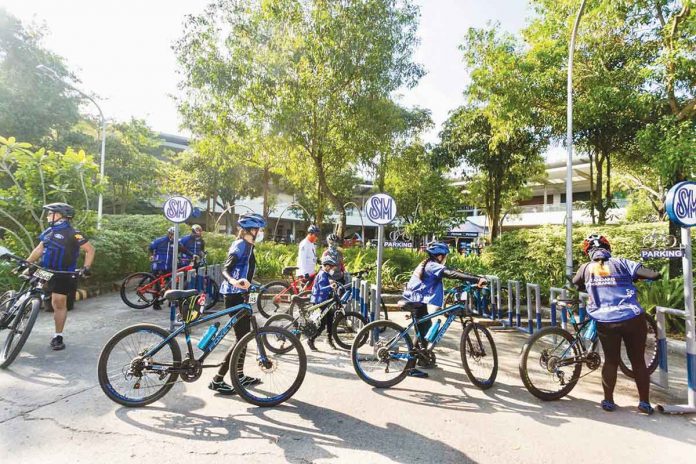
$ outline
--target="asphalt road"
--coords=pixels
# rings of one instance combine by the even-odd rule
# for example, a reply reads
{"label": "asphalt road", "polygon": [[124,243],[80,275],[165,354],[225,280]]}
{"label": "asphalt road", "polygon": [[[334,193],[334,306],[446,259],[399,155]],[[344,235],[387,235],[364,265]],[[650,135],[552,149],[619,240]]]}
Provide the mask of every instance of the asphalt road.
{"label": "asphalt road", "polygon": [[[585,377],[566,399],[546,404],[531,396],[522,385],[517,370],[518,354],[526,335],[515,332],[495,332],[501,367],[494,387],[484,392],[471,385],[462,369],[457,347],[460,329],[452,329],[438,352],[438,366],[428,379],[408,378],[394,388],[377,391],[357,378],[346,352],[331,351],[323,341],[318,344],[322,352],[309,354],[309,368],[303,385],[293,398],[281,406],[268,409],[257,408],[236,397],[221,397],[206,388],[214,372],[207,372],[194,384],[178,383],[163,400],[141,409],[124,408],[108,399],[97,384],[96,367],[99,351],[112,334],[127,325],[146,321],[168,326],[166,311],[134,310],[123,305],[116,293],[79,302],[69,315],[65,336],[67,348],[61,352],[50,351],[48,344],[53,331],[51,314],[42,313],[23,352],[10,369],[0,372],[0,463],[69,463],[178,462],[221,462],[221,457],[243,458],[245,462],[338,462],[554,463],[572,461],[690,464],[696,463],[696,417],[659,415],[643,416],[634,411],[637,400],[634,383],[620,374],[616,397],[619,408],[614,414],[600,410],[601,380],[597,371]],[[684,402],[683,369],[675,355],[673,366],[675,398],[654,389],[653,402]],[[224,351],[218,348],[216,358],[221,358]]]}

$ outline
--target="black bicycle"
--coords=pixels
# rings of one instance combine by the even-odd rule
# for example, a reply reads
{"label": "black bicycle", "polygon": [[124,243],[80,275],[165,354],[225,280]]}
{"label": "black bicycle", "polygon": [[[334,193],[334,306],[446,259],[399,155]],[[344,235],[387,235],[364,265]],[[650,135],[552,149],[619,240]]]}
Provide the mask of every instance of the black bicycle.
{"label": "black bicycle", "polygon": [[[101,388],[111,400],[128,407],[144,406],[162,398],[180,378],[182,382],[193,382],[201,378],[203,368],[219,368],[222,364],[204,364],[206,359],[228,333],[232,327],[245,317],[250,318],[251,331],[237,342],[233,349],[230,362],[231,381],[236,392],[247,402],[262,407],[275,406],[287,400],[301,387],[306,371],[306,354],[298,338],[281,327],[258,327],[249,304],[244,303],[210,314],[205,314],[206,294],[192,290],[168,290],[164,297],[177,305],[182,324],[171,333],[161,327],[150,324],[138,324],[127,328],[114,335],[103,348],[98,363],[98,377]],[[231,316],[230,320],[223,326],[218,322],[210,326],[197,345],[202,354],[196,357],[191,341],[191,328],[223,316]],[[287,341],[287,349],[280,353],[267,350],[267,339],[282,337]],[[176,337],[184,333],[187,349],[186,356],[183,360]],[[261,380],[252,384],[244,381],[248,376]]]}
{"label": "black bicycle", "polygon": [[42,306],[46,293],[43,287],[57,274],[80,275],[79,271],[57,271],[45,269],[13,254],[4,247],[0,247],[0,260],[15,262],[17,267],[15,270],[22,282],[18,291],[10,290],[0,296],[0,341],[1,346],[0,351],[0,368],[8,368],[20,353],[32,330]]}

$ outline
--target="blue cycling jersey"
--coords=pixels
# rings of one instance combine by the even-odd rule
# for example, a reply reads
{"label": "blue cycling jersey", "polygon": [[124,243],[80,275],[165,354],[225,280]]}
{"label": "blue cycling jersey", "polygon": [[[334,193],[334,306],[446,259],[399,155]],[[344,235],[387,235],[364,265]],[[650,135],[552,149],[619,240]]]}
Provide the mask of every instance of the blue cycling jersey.
{"label": "blue cycling jersey", "polygon": [[587,291],[590,296],[587,310],[590,317],[600,322],[619,322],[631,319],[644,312],[637,299],[637,290],[633,283],[638,270],[642,265],[640,263],[623,258],[609,258],[605,260],[594,261],[586,264],[580,269]]}
{"label": "blue cycling jersey", "polygon": [[[192,253],[197,256],[202,257],[205,245],[204,240],[199,235],[190,234],[183,237],[179,240],[179,244],[184,247]],[[188,253],[183,252],[181,257],[182,265],[186,265],[194,257]]]}
{"label": "blue cycling jersey", "polygon": [[149,246],[149,250],[155,254],[151,265],[153,272],[158,271],[170,271],[172,268],[173,246],[173,239],[170,239],[167,234],[154,240]]}
{"label": "blue cycling jersey", "polygon": [[[442,283],[445,266],[433,260],[429,260],[425,265],[424,273],[422,272],[423,264],[419,264],[414,271],[403,293],[403,297],[407,300],[413,302],[420,302],[441,307],[444,302],[444,288]],[[421,280],[421,271],[424,277]]]}
{"label": "blue cycling jersey", "polygon": [[[233,279],[238,280],[243,278],[250,281],[253,277],[253,270],[250,263],[254,260],[253,245],[242,239],[238,239],[233,242],[228,251],[228,257],[225,266],[227,272]],[[247,291],[234,286],[225,279],[220,287],[220,293],[225,294],[244,293]]]}
{"label": "blue cycling jersey", "polygon": [[74,229],[68,221],[62,221],[49,227],[40,234],[39,239],[43,245],[43,253],[40,260],[40,265],[45,268],[58,271],[75,271],[79,254],[80,246],[88,242],[87,238],[79,231]]}
{"label": "blue cycling jersey", "polygon": [[328,273],[321,269],[317,274],[312,288],[310,300],[311,304],[316,304],[321,303],[327,300],[331,294],[330,277]]}

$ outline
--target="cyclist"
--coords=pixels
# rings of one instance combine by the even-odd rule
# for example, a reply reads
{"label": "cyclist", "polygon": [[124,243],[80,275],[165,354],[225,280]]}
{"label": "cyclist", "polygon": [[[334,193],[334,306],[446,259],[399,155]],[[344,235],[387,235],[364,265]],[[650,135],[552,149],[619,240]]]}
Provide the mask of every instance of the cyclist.
{"label": "cyclist", "polygon": [[[172,268],[173,250],[173,240],[175,229],[173,226],[168,228],[167,235],[154,239],[149,246],[151,266],[151,270],[154,275],[157,276],[171,272]],[[159,300],[155,299],[153,307],[154,310],[162,310]],[[159,281],[155,286],[156,290],[160,291]]]}
{"label": "cyclist", "polygon": [[195,223],[191,228],[191,234],[184,236],[179,240],[179,244],[183,251],[180,260],[183,267],[190,263],[194,256],[198,256],[199,258],[203,258],[205,251],[205,242],[202,237],[203,230],[201,226]]}
{"label": "cyclist", "polygon": [[649,401],[650,378],[644,359],[647,334],[647,324],[644,311],[637,300],[637,291],[633,282],[639,278],[652,280],[660,278],[660,273],[644,268],[641,263],[622,258],[613,258],[611,252],[611,246],[607,238],[598,234],[592,234],[583,241],[583,250],[590,260],[579,268],[572,282],[589,293],[588,315],[597,323],[597,331],[605,356],[602,374],[604,398],[600,406],[606,411],[612,411],[616,409],[613,397],[620,356],[620,347],[623,340],[635,374],[635,380],[639,395],[638,411],[649,415],[654,411]]}
{"label": "cyclist", "polygon": [[315,243],[317,241],[320,231],[316,225],[310,225],[308,229],[307,236],[300,242],[298,251],[297,268],[298,266],[297,275],[309,278],[309,274],[315,273],[315,266],[317,261],[317,257]]}
{"label": "cyclist", "polygon": [[[258,214],[247,213],[239,217],[238,224],[239,230],[237,238],[232,244],[229,249],[222,273],[225,279],[220,286],[220,292],[224,297],[225,308],[229,308],[247,302],[248,292],[255,270],[256,264],[254,250],[254,244],[259,232],[266,224],[264,218]],[[236,393],[233,387],[224,381],[224,376],[228,373],[231,355],[234,347],[233,345],[227,353],[223,362],[218,372],[210,383],[208,388],[224,395],[231,395]],[[244,317],[234,326],[235,334],[238,341],[251,330],[250,318]],[[248,386],[260,383],[259,379],[243,376],[243,365],[237,365],[232,375],[238,375],[242,381],[243,385]],[[243,364],[244,356],[243,353],[239,360]]]}
{"label": "cyclist", "polygon": [[[66,203],[53,203],[42,206],[47,213],[48,228],[42,232],[39,238],[40,242],[27,259],[31,264],[40,260],[40,266],[50,270],[67,272],[75,271],[80,251],[85,251],[84,265],[79,273],[88,277],[95,255],[95,249],[84,235],[79,231],[73,228],[70,221],[74,216],[74,208]],[[54,313],[55,332],[49,346],[54,350],[61,350],[65,348],[63,333],[67,317],[67,305],[68,297],[75,294],[77,287],[77,274],[55,274],[47,284],[46,290],[51,293],[51,302]]]}
{"label": "cyclist", "polygon": [[[448,278],[475,283],[480,287],[485,285],[487,280],[483,277],[448,268],[445,265],[450,250],[447,244],[440,242],[430,242],[425,249],[427,256],[415,269],[403,293],[403,297],[408,301],[417,304],[414,313],[414,318],[420,318],[426,316],[430,310],[436,310],[442,307],[444,303],[444,295],[443,278]],[[418,324],[420,339],[416,341],[418,349],[425,349],[429,342],[424,338],[432,324],[431,319]],[[408,374],[415,377],[427,377],[427,374],[417,369],[412,369]],[[418,367],[434,367],[419,359]]]}
{"label": "cyclist", "polygon": [[322,264],[325,257],[330,257],[336,262],[336,267],[333,279],[341,283],[346,284],[350,279],[350,278],[345,268],[343,253],[339,250],[340,239],[338,235],[333,233],[328,236],[326,240],[328,247],[322,254]]}
{"label": "cyclist", "polygon": [[[312,289],[310,300],[311,304],[318,304],[324,302],[330,297],[332,290],[337,292],[335,282],[338,275],[338,264],[333,257],[326,256],[321,259],[321,268],[317,274],[314,285]],[[328,343],[332,349],[336,349],[332,337],[332,332],[334,316],[334,309],[332,308],[327,313],[322,320],[315,334],[308,341],[308,345],[312,351],[318,351],[315,345],[315,341],[326,327],[328,336],[327,339]]]}

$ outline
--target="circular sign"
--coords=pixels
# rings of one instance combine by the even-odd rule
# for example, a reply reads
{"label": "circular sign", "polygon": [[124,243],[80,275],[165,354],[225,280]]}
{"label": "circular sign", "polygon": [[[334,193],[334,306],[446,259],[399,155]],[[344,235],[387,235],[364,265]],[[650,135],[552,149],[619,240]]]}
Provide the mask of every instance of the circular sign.
{"label": "circular sign", "polygon": [[163,207],[163,211],[166,218],[170,221],[176,223],[183,223],[190,217],[193,211],[193,207],[191,201],[185,197],[175,196],[166,200]]}
{"label": "circular sign", "polygon": [[688,228],[696,226],[696,182],[690,181],[681,182],[673,186],[668,192],[666,196],[666,209],[670,220],[682,227]]}
{"label": "circular sign", "polygon": [[385,225],[391,223],[396,216],[397,210],[395,200],[389,195],[383,193],[379,193],[370,197],[365,204],[365,210],[368,217],[371,221],[379,225]]}

